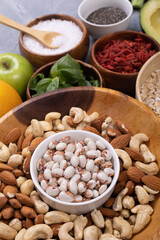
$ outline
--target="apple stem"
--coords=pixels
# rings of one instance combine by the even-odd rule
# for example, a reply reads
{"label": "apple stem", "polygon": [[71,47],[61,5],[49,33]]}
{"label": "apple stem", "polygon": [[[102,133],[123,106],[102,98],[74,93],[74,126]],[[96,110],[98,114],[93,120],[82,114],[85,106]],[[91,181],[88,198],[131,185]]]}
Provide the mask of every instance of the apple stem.
{"label": "apple stem", "polygon": [[3,64],[4,68],[9,69],[9,67],[5,62],[1,63]]}

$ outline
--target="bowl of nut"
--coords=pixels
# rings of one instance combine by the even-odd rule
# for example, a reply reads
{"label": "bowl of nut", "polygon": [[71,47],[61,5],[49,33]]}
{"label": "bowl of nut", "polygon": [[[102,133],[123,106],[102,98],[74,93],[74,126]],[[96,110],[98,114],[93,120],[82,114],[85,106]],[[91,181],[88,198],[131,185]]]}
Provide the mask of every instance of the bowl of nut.
{"label": "bowl of nut", "polygon": [[27,26],[38,30],[56,32],[61,35],[54,38],[53,45],[57,47],[53,49],[46,47],[42,44],[33,38],[27,35],[28,34],[21,33],[19,39],[19,46],[21,54],[28,59],[31,63],[36,68],[40,67],[50,62],[57,60],[68,53],[73,57],[77,59],[82,60],[86,57],[88,51],[89,45],[89,38],[87,30],[84,24],[80,20],[73,17],[73,16],[62,14],[50,14],[41,16],[33,20],[27,24]]}
{"label": "bowl of nut", "polygon": [[[25,240],[42,238],[49,239],[55,238],[59,239],[70,238],[78,238],[79,234],[85,239],[89,239],[90,234],[95,239],[113,238],[138,240],[145,239],[158,239],[160,230],[159,221],[160,200],[159,196],[160,186],[160,175],[159,171],[160,163],[160,118],[149,108],[144,104],[137,100],[117,91],[109,89],[92,87],[76,87],[57,90],[35,97],[24,102],[0,118],[0,207],[1,211],[0,234],[0,238],[5,239],[17,239],[23,235]],[[30,167],[31,158],[41,142],[48,141],[49,136],[67,133],[71,130],[75,132],[80,130],[85,133],[88,131],[107,140],[114,149],[119,159],[120,167],[120,172],[114,189],[109,199],[99,207],[89,212],[80,215],[68,213],[49,206],[41,197],[31,177]],[[38,173],[40,179],[44,179],[43,170]],[[110,233],[106,232],[109,225],[112,230]],[[56,176],[50,183],[50,184],[56,182]],[[63,154],[60,150],[61,154],[58,158],[62,158]],[[61,179],[65,186],[65,179]],[[67,184],[68,191],[71,184]],[[53,148],[50,153],[54,155]],[[75,171],[79,170],[78,166]],[[59,170],[58,174],[63,171]],[[48,173],[45,172],[46,178]],[[51,163],[47,162],[47,166]],[[83,204],[89,201],[78,204]]]}
{"label": "bowl of nut", "polygon": [[121,31],[119,32],[112,33],[104,36],[97,40],[93,45],[90,55],[90,64],[97,68],[104,80],[105,87],[117,90],[122,92],[135,98],[135,90],[136,80],[138,73],[145,62],[156,53],[160,50],[160,45],[154,39],[147,35],[147,34],[135,31]]}
{"label": "bowl of nut", "polygon": [[[37,190],[43,200],[55,209],[74,214],[82,214],[90,212],[96,208],[98,208],[104,204],[110,197],[115,187],[119,174],[119,160],[115,151],[108,141],[98,135],[88,131],[78,130],[69,130],[60,132],[53,135],[42,141],[34,152],[31,159],[30,170],[31,176]],[[78,108],[73,107],[71,110],[75,116],[73,121],[78,120],[80,112]]]}
{"label": "bowl of nut", "polygon": [[158,52],[145,63],[138,74],[136,82],[136,98],[141,102],[142,102],[151,108],[154,112],[160,116],[160,97],[159,99],[160,91],[160,52]]}

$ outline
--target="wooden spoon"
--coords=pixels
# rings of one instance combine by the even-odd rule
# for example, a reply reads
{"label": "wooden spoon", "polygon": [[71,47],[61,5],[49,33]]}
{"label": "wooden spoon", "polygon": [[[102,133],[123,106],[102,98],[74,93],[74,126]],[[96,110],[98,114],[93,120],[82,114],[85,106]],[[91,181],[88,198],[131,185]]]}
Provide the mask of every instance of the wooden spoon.
{"label": "wooden spoon", "polygon": [[1,23],[8,26],[23,32],[28,34],[36,39],[47,47],[50,48],[55,49],[59,47],[60,46],[53,46],[52,43],[54,37],[58,36],[63,34],[57,32],[41,31],[28,27],[27,27],[16,22],[0,14],[0,23]]}

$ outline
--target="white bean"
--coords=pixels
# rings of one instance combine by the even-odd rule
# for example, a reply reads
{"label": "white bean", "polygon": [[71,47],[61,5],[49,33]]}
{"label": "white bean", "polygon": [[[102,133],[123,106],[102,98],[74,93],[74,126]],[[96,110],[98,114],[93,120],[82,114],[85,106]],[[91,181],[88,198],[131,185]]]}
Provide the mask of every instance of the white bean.
{"label": "white bean", "polygon": [[46,191],[46,190],[48,186],[48,184],[46,180],[42,180],[40,184],[43,190]]}
{"label": "white bean", "polygon": [[74,202],[82,202],[82,198],[83,199],[81,195],[75,195],[74,198]]}
{"label": "white bean", "polygon": [[86,165],[86,170],[88,171],[92,171],[94,168],[94,161],[92,160],[88,160],[87,164]]}
{"label": "white bean", "polygon": [[60,168],[64,170],[65,169],[67,168],[68,164],[66,160],[62,160],[60,163]]}
{"label": "white bean", "polygon": [[65,153],[68,152],[72,152],[72,154],[75,150],[75,144],[70,143],[66,146]]}
{"label": "white bean", "polygon": [[75,195],[78,193],[78,189],[77,184],[75,181],[71,180],[68,182],[68,187],[69,191]]}
{"label": "white bean", "polygon": [[56,149],[57,151],[61,151],[65,149],[67,145],[66,143],[62,142],[61,142],[56,145]]}
{"label": "white bean", "polygon": [[75,171],[74,167],[72,166],[68,166],[64,171],[64,177],[67,179],[71,178],[73,175]]}
{"label": "white bean", "polygon": [[63,175],[63,169],[57,168],[56,168],[52,170],[52,176],[55,177],[62,177]]}
{"label": "white bean", "polygon": [[104,158],[102,157],[97,157],[94,161],[94,162],[97,166],[101,165],[104,161]]}
{"label": "white bean", "polygon": [[57,187],[53,186],[49,186],[48,188],[47,186],[46,192],[47,194],[53,197],[57,196],[59,193],[59,189]]}
{"label": "white bean", "polygon": [[87,186],[89,189],[94,189],[96,185],[96,181],[92,179],[93,180],[88,181]]}
{"label": "white bean", "polygon": [[63,160],[64,160],[64,156],[59,154],[57,154],[53,156],[53,161],[59,163]]}
{"label": "white bean", "polygon": [[85,189],[87,190],[83,193],[84,197],[88,198],[92,198],[93,194],[93,191],[89,189]]}
{"label": "white bean", "polygon": [[93,140],[89,140],[91,141],[88,141],[87,146],[89,151],[90,150],[96,150],[96,145],[94,141]]}
{"label": "white bean", "polygon": [[105,184],[103,185],[101,185],[99,189],[99,193],[100,195],[106,191],[107,189],[107,185]]}
{"label": "white bean", "polygon": [[81,176],[81,180],[85,182],[88,182],[91,178],[91,173],[89,171],[83,170],[82,171]]}
{"label": "white bean", "polygon": [[62,181],[59,187],[59,190],[62,191],[67,191],[67,186],[68,182],[69,181],[65,180],[63,181]]}
{"label": "white bean", "polygon": [[74,201],[74,197],[72,193],[71,192],[63,191],[61,193],[60,191],[59,198],[60,200],[66,202],[73,202]]}
{"label": "white bean", "polygon": [[53,161],[51,161],[47,162],[44,166],[44,169],[49,168],[47,169],[52,169],[52,167],[54,163]]}
{"label": "white bean", "polygon": [[86,152],[86,156],[89,158],[94,159],[98,157],[98,154],[96,150],[89,150]]}
{"label": "white bean", "polygon": [[95,198],[99,196],[99,192],[95,189],[93,191],[93,198]]}
{"label": "white bean", "polygon": [[109,150],[103,150],[101,155],[103,155],[101,156],[105,158],[104,159],[108,161],[109,160],[111,160],[112,156]]}
{"label": "white bean", "polygon": [[50,186],[54,186],[57,187],[57,179],[55,178],[51,178],[48,183]]}
{"label": "white bean", "polygon": [[82,148],[82,144],[80,143],[76,143],[75,148],[77,149],[75,150]]}
{"label": "white bean", "polygon": [[47,168],[47,169],[44,170],[44,176],[46,180],[48,180],[52,178],[51,170]]}
{"label": "white bean", "polygon": [[59,168],[60,167],[59,163],[54,163],[53,161],[53,165],[51,171],[56,168]]}
{"label": "white bean", "polygon": [[73,155],[70,160],[70,162],[73,167],[77,167],[79,164],[79,157],[75,155]]}
{"label": "white bean", "polygon": [[77,183],[80,178],[80,175],[78,174],[74,174],[71,178],[71,180],[75,181]]}
{"label": "white bean", "polygon": [[104,143],[100,140],[98,140],[96,141],[96,145],[100,150],[104,150],[106,147]]}
{"label": "white bean", "polygon": [[79,166],[83,168],[85,168],[87,160],[86,161],[86,156],[84,155],[80,155],[79,158]]}
{"label": "white bean", "polygon": [[55,140],[51,141],[49,144],[49,148],[51,149],[55,149],[57,144],[59,143]]}
{"label": "white bean", "polygon": [[68,161],[70,160],[73,155],[73,152],[65,152],[64,158]]}
{"label": "white bean", "polygon": [[114,170],[111,168],[105,168],[104,170],[105,174],[109,176],[113,176],[114,174]]}
{"label": "white bean", "polygon": [[104,183],[108,180],[108,176],[102,171],[100,171],[97,175],[97,179],[103,184]]}
{"label": "white bean", "polygon": [[84,182],[79,182],[78,185],[78,191],[79,193],[83,193],[87,188],[86,183]]}

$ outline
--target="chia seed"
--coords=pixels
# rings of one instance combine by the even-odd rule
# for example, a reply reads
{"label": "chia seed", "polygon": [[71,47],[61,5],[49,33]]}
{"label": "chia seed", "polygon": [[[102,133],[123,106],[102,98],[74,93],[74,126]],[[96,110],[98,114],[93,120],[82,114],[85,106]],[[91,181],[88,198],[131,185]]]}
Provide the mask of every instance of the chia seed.
{"label": "chia seed", "polygon": [[112,24],[116,23],[121,21],[127,17],[127,15],[122,9],[113,7],[102,7],[104,8],[100,8],[93,12],[88,16],[86,20],[92,23],[97,24],[105,25]]}

